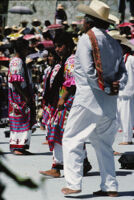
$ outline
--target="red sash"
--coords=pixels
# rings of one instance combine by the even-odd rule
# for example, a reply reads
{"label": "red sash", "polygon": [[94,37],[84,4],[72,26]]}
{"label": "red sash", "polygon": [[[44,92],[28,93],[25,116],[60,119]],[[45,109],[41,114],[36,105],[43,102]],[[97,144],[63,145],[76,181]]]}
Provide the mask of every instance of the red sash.
{"label": "red sash", "polygon": [[131,54],[127,53],[126,52],[124,62],[126,63],[127,60],[129,55]]}
{"label": "red sash", "polygon": [[100,53],[97,40],[95,35],[93,31],[91,30],[90,29],[87,33],[89,36],[91,43],[93,52],[93,56],[96,70],[97,71],[98,79],[98,85],[100,89],[104,91],[104,86],[103,73],[101,60]]}

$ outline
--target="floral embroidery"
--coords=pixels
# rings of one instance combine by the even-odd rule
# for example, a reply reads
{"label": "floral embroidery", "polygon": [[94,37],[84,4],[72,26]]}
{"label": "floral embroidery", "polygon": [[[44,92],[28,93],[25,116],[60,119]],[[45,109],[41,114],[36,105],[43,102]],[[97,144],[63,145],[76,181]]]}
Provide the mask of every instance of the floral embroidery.
{"label": "floral embroidery", "polygon": [[74,64],[75,56],[73,55],[71,55],[67,60],[65,64],[64,78],[65,80],[63,84],[65,87],[70,87],[71,85],[75,85],[75,80],[73,75],[74,69]]}

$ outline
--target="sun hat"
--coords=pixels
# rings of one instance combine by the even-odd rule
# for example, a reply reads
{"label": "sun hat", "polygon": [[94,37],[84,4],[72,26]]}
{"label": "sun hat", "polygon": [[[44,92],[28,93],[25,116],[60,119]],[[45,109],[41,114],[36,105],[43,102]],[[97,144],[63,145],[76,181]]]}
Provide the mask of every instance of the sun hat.
{"label": "sun hat", "polygon": [[110,7],[108,5],[101,1],[97,0],[92,0],[90,4],[88,5],[83,4],[79,4],[77,7],[77,10],[85,14],[87,14],[91,16],[101,20],[107,22],[111,24],[112,22],[112,24],[116,22],[115,21],[110,19],[109,18]]}
{"label": "sun hat", "polygon": [[41,25],[41,21],[37,19],[33,19],[31,24],[33,25],[40,26]]}
{"label": "sun hat", "polygon": [[9,38],[12,42],[12,40],[16,40],[23,37],[23,34],[17,33],[13,33],[7,36],[7,38]]}
{"label": "sun hat", "polygon": [[134,23],[134,16],[131,16],[129,19],[130,22]]}
{"label": "sun hat", "polygon": [[20,29],[21,28],[15,25],[14,25],[10,28],[15,31],[19,31]]}
{"label": "sun hat", "polygon": [[65,27],[61,24],[52,24],[47,27],[49,29],[47,30],[52,30],[63,29]]}
{"label": "sun hat", "polygon": [[108,34],[115,39],[120,41],[120,44],[128,47],[132,49],[133,51],[134,49],[134,45],[132,44],[131,43],[125,36],[124,33],[122,36],[118,30],[112,30],[114,31],[109,31]]}
{"label": "sun hat", "polygon": [[4,30],[13,29],[11,27],[7,26],[6,27],[5,25]]}
{"label": "sun hat", "polygon": [[42,22],[40,20],[35,18],[35,19],[32,20],[32,22]]}
{"label": "sun hat", "polygon": [[115,25],[116,23],[117,25],[120,23],[120,19],[116,16],[112,14],[111,15],[110,13],[108,18],[111,20],[115,21]]}
{"label": "sun hat", "polygon": [[134,49],[134,45],[133,45],[127,40],[122,40],[120,44],[128,47],[131,48],[132,52]]}
{"label": "sun hat", "polygon": [[127,40],[126,37],[125,33],[124,35],[123,33],[122,36],[118,30],[113,30],[106,32],[112,37],[117,40],[123,41]]}

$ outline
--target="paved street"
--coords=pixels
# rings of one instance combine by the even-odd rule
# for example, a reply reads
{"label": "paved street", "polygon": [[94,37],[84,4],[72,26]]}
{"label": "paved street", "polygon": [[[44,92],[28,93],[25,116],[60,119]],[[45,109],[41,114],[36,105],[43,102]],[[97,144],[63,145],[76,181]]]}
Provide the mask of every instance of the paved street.
{"label": "paved street", "polygon": [[[89,142],[86,146],[88,153],[88,157],[92,165],[92,169],[88,176],[83,178],[83,191],[75,197],[67,196],[69,197],[64,197],[61,192],[61,188],[64,187],[65,183],[64,177],[59,178],[55,179],[48,179],[43,183],[41,185],[38,190],[30,190],[25,187],[21,187],[17,185],[14,181],[4,175],[5,174],[0,175],[2,182],[6,184],[6,189],[4,195],[5,200],[62,200],[67,199],[72,200],[76,199],[87,200],[92,199],[101,200],[101,199],[105,200],[109,199],[111,200],[116,198],[108,197],[93,197],[91,192],[99,190],[100,178],[98,170],[98,166],[95,154],[93,149]],[[4,128],[0,128],[0,149],[2,149],[7,159],[3,159],[4,162],[8,167],[10,169],[23,177],[28,177],[32,178],[35,182],[39,184],[41,179],[43,176],[39,174],[39,170],[46,170],[50,169],[52,161],[52,154],[49,150],[48,145],[41,145],[45,140],[45,131],[43,131],[38,128],[34,134],[32,134],[30,151],[36,154],[29,156],[16,156],[11,154],[9,150],[9,138],[5,138],[4,132]],[[115,156],[115,161],[116,167],[117,177],[119,184],[119,197],[115,197],[123,200],[134,200],[134,170],[124,170],[120,169],[120,165],[118,161],[119,156]],[[134,151],[134,145],[122,146],[117,144],[122,141],[122,133],[117,133],[116,139],[114,144],[113,149],[120,152],[127,152]],[[62,173],[63,176],[63,170]]]}

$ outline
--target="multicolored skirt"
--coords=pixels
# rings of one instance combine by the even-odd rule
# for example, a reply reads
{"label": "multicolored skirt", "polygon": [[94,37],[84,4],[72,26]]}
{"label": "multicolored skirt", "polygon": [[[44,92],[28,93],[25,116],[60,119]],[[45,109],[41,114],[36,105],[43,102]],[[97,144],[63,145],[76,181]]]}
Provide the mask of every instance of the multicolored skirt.
{"label": "multicolored skirt", "polygon": [[52,123],[51,122],[51,118],[53,117],[56,110],[57,109],[50,105],[46,106],[46,104],[43,108],[43,115],[42,124],[45,125],[46,129],[48,129],[48,124]]}
{"label": "multicolored skirt", "polygon": [[54,143],[58,143],[58,144],[62,145],[62,139],[63,135],[67,120],[71,107],[73,102],[74,96],[73,96],[69,98],[64,105],[64,109],[60,111],[57,108],[56,110],[52,118],[51,118],[49,123],[48,124],[48,140],[50,151],[53,151],[54,145]]}
{"label": "multicolored skirt", "polygon": [[20,96],[15,92],[11,90],[9,90],[9,96],[8,94],[9,102],[9,111],[8,111],[10,127],[10,148],[11,150],[18,149],[24,149],[29,148],[31,134],[30,129],[30,109],[24,101],[22,101]]}

